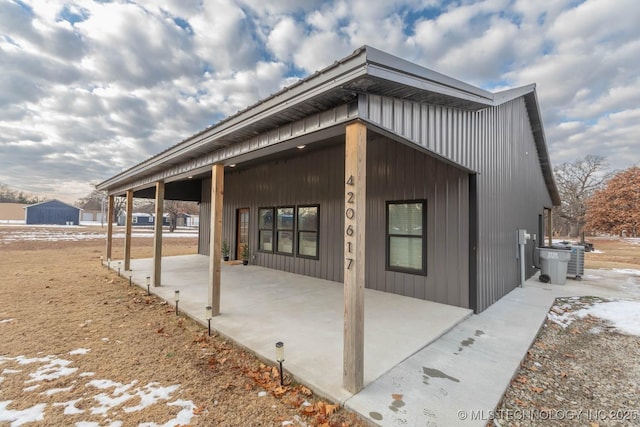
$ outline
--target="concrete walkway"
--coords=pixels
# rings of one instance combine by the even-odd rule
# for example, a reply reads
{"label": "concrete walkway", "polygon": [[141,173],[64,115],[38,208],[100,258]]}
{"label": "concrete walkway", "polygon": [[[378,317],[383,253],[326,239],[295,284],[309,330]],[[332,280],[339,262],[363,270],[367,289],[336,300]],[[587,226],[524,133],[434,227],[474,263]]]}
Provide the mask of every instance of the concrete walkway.
{"label": "concrete walkway", "polygon": [[640,299],[640,277],[599,270],[587,271],[582,282],[568,279],[565,286],[542,284],[535,278],[528,280],[524,288],[517,288],[482,313],[472,316],[431,344],[398,365],[346,402],[347,406],[380,426],[486,426],[491,411],[495,409],[535,337],[556,297],[584,295]]}
{"label": "concrete walkway", "polygon": [[[319,394],[341,403],[353,395],[342,388],[343,328],[343,284],[256,266],[222,264],[221,315],[212,320],[211,327],[266,359],[275,361],[275,343],[282,340],[285,345],[285,370]],[[365,289],[365,339],[364,380],[367,385],[471,315],[471,310]],[[205,308],[207,304],[208,256],[189,255],[162,258],[162,287],[151,287],[151,291],[173,304],[175,290],[180,290],[180,310],[206,326]],[[136,259],[131,262],[133,282],[146,288],[146,278],[152,270],[152,259]],[[110,267],[117,269],[118,260],[114,260]]]}

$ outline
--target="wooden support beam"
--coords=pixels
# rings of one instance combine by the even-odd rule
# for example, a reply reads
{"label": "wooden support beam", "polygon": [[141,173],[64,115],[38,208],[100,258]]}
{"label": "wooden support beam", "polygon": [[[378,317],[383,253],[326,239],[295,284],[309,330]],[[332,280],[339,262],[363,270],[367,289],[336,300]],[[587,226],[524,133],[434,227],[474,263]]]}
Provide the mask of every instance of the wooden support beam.
{"label": "wooden support beam", "polygon": [[365,277],[366,181],[366,148],[367,130],[365,125],[360,122],[355,122],[346,126],[345,154],[345,214],[344,259],[344,333],[343,360],[343,385],[349,392],[356,393],[362,389],[364,373],[364,299]]}
{"label": "wooden support beam", "polygon": [[130,270],[131,248],[132,221],[133,207],[133,189],[126,191],[126,218],[125,231],[124,254],[124,271]]}
{"label": "wooden support beam", "polygon": [[106,262],[112,258],[112,249],[113,227],[114,205],[114,195],[108,195],[107,222],[107,230],[106,253]]}
{"label": "wooden support beam", "polygon": [[552,225],[552,209],[547,209],[547,220],[548,246],[551,247],[552,245],[552,236],[553,232]]}
{"label": "wooden support beam", "polygon": [[151,279],[151,284],[154,286],[161,286],[161,272],[162,250],[163,215],[163,209],[165,189],[165,185],[164,181],[157,181],[156,186],[155,213],[154,224],[154,242],[153,261],[154,267]]}
{"label": "wooden support beam", "polygon": [[224,184],[224,165],[216,164],[212,168],[211,205],[211,222],[210,245],[209,280],[208,304],[212,307],[212,316],[220,315],[221,268],[221,262],[222,256],[221,252],[222,240],[222,223]]}

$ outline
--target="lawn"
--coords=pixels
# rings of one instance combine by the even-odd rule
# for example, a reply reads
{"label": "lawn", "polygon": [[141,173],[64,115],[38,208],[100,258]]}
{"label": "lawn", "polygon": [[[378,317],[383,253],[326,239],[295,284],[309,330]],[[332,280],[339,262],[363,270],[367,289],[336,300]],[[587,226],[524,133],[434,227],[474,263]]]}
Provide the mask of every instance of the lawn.
{"label": "lawn", "polygon": [[[147,426],[266,426],[311,425],[335,426],[364,425],[352,414],[314,396],[311,390],[289,381],[281,388],[277,369],[265,364],[251,353],[216,335],[209,337],[205,328],[184,316],[176,316],[172,306],[134,286],[100,265],[100,255],[104,253],[104,231],[99,228],[56,228],[0,226],[0,407],[0,425],[73,425],[81,427],[142,425]],[[168,255],[188,254],[197,252],[197,234],[176,233],[163,238],[163,254]],[[152,244],[149,231],[135,231],[132,250],[132,257],[150,257]],[[114,254],[122,254],[122,239],[115,239]]]}

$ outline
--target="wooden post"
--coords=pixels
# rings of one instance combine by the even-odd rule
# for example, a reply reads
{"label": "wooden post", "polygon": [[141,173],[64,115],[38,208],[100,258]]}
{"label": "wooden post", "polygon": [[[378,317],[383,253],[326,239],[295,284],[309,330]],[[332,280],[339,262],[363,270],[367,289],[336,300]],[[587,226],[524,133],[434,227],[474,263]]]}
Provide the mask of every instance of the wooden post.
{"label": "wooden post", "polygon": [[124,254],[124,271],[130,270],[131,248],[132,221],[133,205],[133,189],[127,191],[126,196],[126,227],[125,231]]}
{"label": "wooden post", "polygon": [[366,196],[366,148],[367,130],[365,125],[360,122],[355,122],[346,126],[345,157],[345,214],[344,257],[344,330],[343,365],[343,385],[349,392],[356,393],[362,389],[364,373],[364,299],[365,277],[365,225],[366,214],[365,210]]}
{"label": "wooden post", "polygon": [[114,205],[114,195],[109,195],[108,198],[107,221],[107,232],[106,253],[106,257],[105,262],[111,259],[112,255],[112,249],[113,227]]}
{"label": "wooden post", "polygon": [[548,239],[548,246],[552,246],[552,235],[553,231],[552,226],[552,209],[547,209],[547,219]]}
{"label": "wooden post", "polygon": [[212,308],[212,315],[216,316],[220,314],[221,273],[221,255],[222,233],[222,214],[224,187],[224,165],[216,164],[212,168],[211,205],[211,222],[210,245],[209,284],[208,303]]}
{"label": "wooden post", "polygon": [[163,216],[163,205],[164,201],[165,185],[164,181],[158,181],[156,184],[155,215],[154,224],[154,246],[153,259],[154,269],[152,275],[151,282],[153,286],[161,286],[161,271],[162,249]]}

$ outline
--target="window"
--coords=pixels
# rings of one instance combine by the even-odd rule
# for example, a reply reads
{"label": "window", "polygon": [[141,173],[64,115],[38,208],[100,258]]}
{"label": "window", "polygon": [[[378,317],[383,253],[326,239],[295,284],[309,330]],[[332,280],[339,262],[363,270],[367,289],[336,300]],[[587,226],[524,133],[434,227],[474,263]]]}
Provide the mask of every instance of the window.
{"label": "window", "polygon": [[273,252],[274,250],[273,240],[274,234],[274,208],[259,208],[259,239],[258,250],[265,252]]}
{"label": "window", "polygon": [[276,209],[277,214],[276,219],[276,230],[277,252],[282,254],[293,255],[294,221],[294,207],[282,207]]}
{"label": "window", "polygon": [[297,219],[298,223],[297,234],[297,254],[301,257],[318,258],[318,237],[319,215],[319,206],[298,206],[297,211]]}
{"label": "window", "polygon": [[131,219],[131,224],[137,224],[138,222],[138,217],[136,216],[132,216]]}
{"label": "window", "polygon": [[425,237],[426,215],[426,201],[404,201],[400,202],[387,202],[387,269],[391,270],[417,274],[426,274],[426,241]]}
{"label": "window", "polygon": [[155,217],[151,216],[149,218],[149,223],[153,223],[154,222],[154,218]]}

